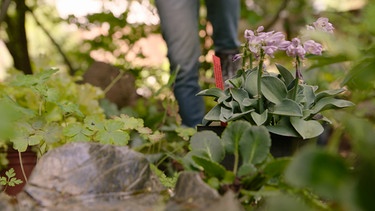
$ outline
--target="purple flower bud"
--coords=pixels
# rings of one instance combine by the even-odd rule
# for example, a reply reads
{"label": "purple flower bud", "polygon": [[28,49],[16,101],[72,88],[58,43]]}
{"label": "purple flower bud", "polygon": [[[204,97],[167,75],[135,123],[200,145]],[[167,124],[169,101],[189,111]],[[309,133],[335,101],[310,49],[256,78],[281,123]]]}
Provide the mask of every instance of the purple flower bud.
{"label": "purple flower bud", "polygon": [[232,58],[232,62],[234,62],[241,59],[243,56],[242,54],[235,54]]}
{"label": "purple flower bud", "polygon": [[312,40],[309,40],[303,43],[305,44],[303,44],[305,51],[315,55],[321,55],[322,53],[323,48],[322,45]]}
{"label": "purple flower bud", "polygon": [[306,51],[301,44],[300,40],[297,38],[293,38],[291,44],[287,47],[286,52],[288,56],[293,57],[297,57],[297,56],[303,59],[306,53]]}
{"label": "purple flower bud", "polygon": [[273,58],[274,56],[273,55],[278,49],[278,47],[276,46],[272,46],[272,45],[270,46],[264,46],[262,47],[264,51],[264,53],[272,57]]}
{"label": "purple flower bud", "polygon": [[289,41],[285,41],[285,40],[281,42],[280,42],[278,46],[279,48],[279,50],[281,50],[285,51],[288,47],[290,44],[291,46],[291,42]]}

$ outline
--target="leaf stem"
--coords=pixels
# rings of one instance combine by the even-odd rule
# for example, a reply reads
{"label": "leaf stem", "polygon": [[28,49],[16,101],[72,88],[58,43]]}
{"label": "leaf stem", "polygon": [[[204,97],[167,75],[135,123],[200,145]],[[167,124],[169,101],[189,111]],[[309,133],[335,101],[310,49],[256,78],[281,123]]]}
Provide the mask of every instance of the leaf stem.
{"label": "leaf stem", "polygon": [[234,161],[233,174],[236,175],[238,170],[239,160],[239,155],[238,148],[234,153]]}

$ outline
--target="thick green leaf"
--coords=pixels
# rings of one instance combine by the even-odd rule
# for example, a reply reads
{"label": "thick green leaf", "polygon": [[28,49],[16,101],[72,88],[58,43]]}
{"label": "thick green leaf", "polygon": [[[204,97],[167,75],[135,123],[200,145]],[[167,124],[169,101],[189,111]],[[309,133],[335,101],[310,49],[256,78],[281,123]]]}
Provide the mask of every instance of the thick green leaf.
{"label": "thick green leaf", "polygon": [[236,113],[232,114],[230,118],[226,119],[226,122],[233,121],[240,119],[242,119],[247,115],[255,110],[256,109],[250,109],[252,110],[248,110],[240,113]]}
{"label": "thick green leaf", "polygon": [[198,96],[206,96],[218,98],[221,97],[226,96],[223,91],[223,90],[220,89],[216,87],[212,88],[204,90],[203,90],[196,94]]}
{"label": "thick green leaf", "polygon": [[331,96],[335,96],[347,90],[343,88],[339,88],[341,89],[327,90],[323,91],[316,94],[316,101],[318,101],[323,98]]}
{"label": "thick green leaf", "polygon": [[191,137],[190,146],[192,151],[198,151],[196,150],[203,151],[204,153],[204,157],[215,162],[221,162],[225,155],[224,143],[223,142],[214,132],[210,131],[200,131],[202,132],[198,132]]}
{"label": "thick green leaf", "polygon": [[238,103],[242,103],[245,98],[249,98],[249,96],[247,92],[245,90],[236,88],[230,88],[230,92],[234,100],[238,102]]}
{"label": "thick green leaf", "polygon": [[346,100],[338,99],[331,97],[326,97],[321,99],[317,102],[316,103],[314,107],[313,105],[312,112],[314,114],[316,114],[324,110],[339,108],[343,108],[352,106],[355,104],[351,102]]}
{"label": "thick green leaf", "polygon": [[309,188],[319,195],[329,199],[337,199],[341,194],[342,186],[346,184],[349,176],[349,172],[344,160],[337,156],[318,148],[305,148],[296,155],[296,157],[292,160],[285,173],[285,178],[287,182],[299,188]]}
{"label": "thick green leaf", "polygon": [[233,114],[233,111],[231,107],[230,108],[222,107],[220,109],[220,121],[225,122],[229,121],[227,120],[230,119]]}
{"label": "thick green leaf", "polygon": [[293,127],[290,122],[290,118],[288,117],[283,117],[279,122],[278,120],[277,125],[267,126],[266,126],[268,130],[272,133],[283,136],[292,137],[301,137]]}
{"label": "thick green leaf", "polygon": [[219,179],[220,180],[224,179],[225,175],[226,175],[226,171],[225,167],[224,167],[218,163],[203,157],[193,156],[192,157],[192,158],[196,164],[197,164],[203,168],[204,169],[204,173],[209,177],[215,177]]}
{"label": "thick green leaf", "polygon": [[311,107],[314,103],[315,102],[315,98],[314,87],[309,85],[301,85],[303,88],[304,104],[304,108],[307,109],[311,108]]}
{"label": "thick green leaf", "polygon": [[282,100],[286,98],[287,94],[287,89],[284,83],[279,78],[272,76],[263,76],[261,80],[261,87],[262,93],[266,99],[273,103],[277,104],[281,103]]}
{"label": "thick green leaf", "polygon": [[227,127],[223,132],[222,136],[222,140],[224,141],[225,150],[230,153],[237,153],[240,139],[245,135],[245,131],[247,131],[251,126],[252,125],[248,122],[243,120],[239,120],[233,122],[227,126]]}
{"label": "thick green leaf", "polygon": [[259,114],[254,111],[255,112],[251,112],[251,116],[253,120],[256,124],[258,126],[263,125],[266,121],[268,117],[268,111],[267,109],[261,114]]}
{"label": "thick green leaf", "polygon": [[249,93],[250,97],[256,96],[257,94],[257,71],[251,71],[251,72],[247,74],[244,86],[244,89]]}
{"label": "thick green leaf", "polygon": [[294,78],[290,71],[281,65],[280,64],[276,64],[276,66],[278,70],[285,82],[285,84],[288,88],[289,84],[291,84],[294,79]]}
{"label": "thick green leaf", "polygon": [[208,121],[220,121],[221,107],[221,106],[217,104],[218,105],[216,105],[205,115],[204,119]]}
{"label": "thick green leaf", "polygon": [[243,137],[242,135],[239,144],[239,148],[243,163],[244,164],[258,164],[264,161],[267,157],[269,153],[271,144],[271,139],[267,129],[263,126],[253,126],[249,128],[249,129],[245,131]]}
{"label": "thick green leaf", "polygon": [[289,99],[284,99],[279,103],[270,108],[270,113],[273,114],[285,116],[291,116],[302,117],[303,115],[301,107],[295,102]]}
{"label": "thick green leaf", "polygon": [[296,117],[292,117],[291,116],[290,121],[296,131],[301,135],[303,139],[307,139],[316,137],[323,133],[324,129],[323,127],[318,121],[314,120],[310,120],[306,121],[300,118]]}

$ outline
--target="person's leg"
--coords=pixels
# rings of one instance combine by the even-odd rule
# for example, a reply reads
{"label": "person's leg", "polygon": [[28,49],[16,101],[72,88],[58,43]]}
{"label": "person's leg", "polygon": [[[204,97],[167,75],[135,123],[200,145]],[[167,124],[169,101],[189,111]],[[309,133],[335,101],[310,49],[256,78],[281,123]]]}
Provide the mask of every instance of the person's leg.
{"label": "person's leg", "polygon": [[224,80],[233,77],[238,67],[238,64],[232,62],[232,57],[239,52],[239,48],[240,44],[238,37],[238,27],[240,16],[240,0],[206,0],[207,13],[207,17],[213,27],[213,38],[215,50],[215,54],[221,59],[221,63],[223,74]]}
{"label": "person's leg", "polygon": [[179,69],[173,89],[179,106],[179,110],[182,120],[182,124],[191,127],[195,127],[196,125],[201,123],[205,112],[205,108],[203,98],[195,95],[201,90],[198,82],[199,74],[199,61],[198,59],[201,53],[198,31],[199,5],[199,0],[156,0],[155,2],[160,17],[162,34],[168,48],[168,54],[167,54],[170,64],[171,71],[173,72]]}

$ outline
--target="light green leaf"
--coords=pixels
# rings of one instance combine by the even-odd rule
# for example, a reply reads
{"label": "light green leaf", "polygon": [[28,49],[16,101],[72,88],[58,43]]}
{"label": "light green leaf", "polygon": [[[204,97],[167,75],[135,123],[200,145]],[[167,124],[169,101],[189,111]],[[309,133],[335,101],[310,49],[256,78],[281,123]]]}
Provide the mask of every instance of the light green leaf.
{"label": "light green leaf", "polygon": [[113,119],[117,120],[121,120],[123,123],[124,129],[127,130],[135,129],[144,127],[144,123],[143,119],[131,117],[123,114],[121,114],[120,117],[116,117]]}
{"label": "light green leaf", "polygon": [[287,89],[283,81],[282,82],[279,78],[272,76],[263,76],[261,80],[261,87],[262,93],[266,99],[275,104],[279,104],[282,100],[286,98],[287,94]]}
{"label": "light green leaf", "polygon": [[198,150],[203,152],[204,157],[215,162],[221,162],[225,155],[224,144],[223,142],[214,132],[210,131],[200,131],[202,132],[198,132],[191,137],[190,146],[193,152],[194,151],[198,151]]}
{"label": "light green leaf", "polygon": [[240,152],[243,162],[243,164],[258,164],[264,161],[267,157],[269,153],[271,144],[271,139],[267,129],[263,126],[253,126],[249,128],[249,129],[245,131],[243,137],[242,135],[239,144],[239,148]]}
{"label": "light green leaf", "polygon": [[318,121],[314,120],[310,120],[306,121],[297,117],[292,117],[291,116],[290,121],[296,131],[301,135],[303,139],[307,139],[316,137],[323,133],[324,129],[320,123]]}
{"label": "light green leaf", "polygon": [[289,99],[283,99],[282,101],[270,108],[270,112],[269,113],[278,115],[287,116],[291,116],[302,117],[303,115],[301,107],[295,102]]}

